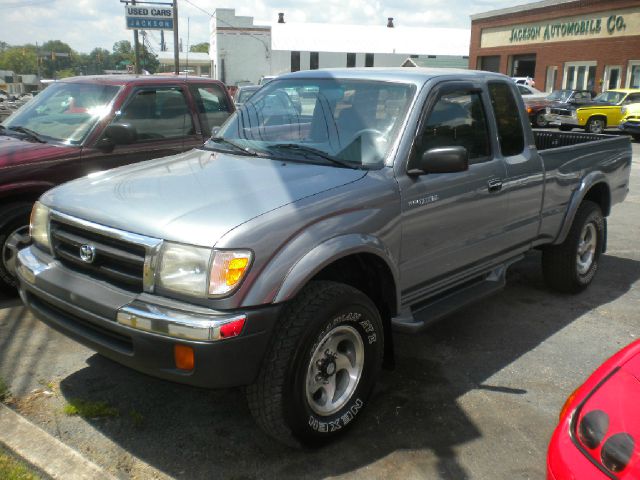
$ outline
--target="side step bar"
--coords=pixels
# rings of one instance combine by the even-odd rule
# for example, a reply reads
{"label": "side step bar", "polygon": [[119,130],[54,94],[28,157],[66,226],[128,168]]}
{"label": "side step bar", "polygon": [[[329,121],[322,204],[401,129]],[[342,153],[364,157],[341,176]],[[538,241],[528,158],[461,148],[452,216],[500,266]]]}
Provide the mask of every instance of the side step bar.
{"label": "side step bar", "polygon": [[399,316],[391,319],[393,331],[405,333],[419,333],[435,322],[455,311],[469,304],[477,301],[499,291],[505,286],[507,264],[494,268],[491,272],[480,277],[477,281],[468,283],[463,286],[455,287],[434,299],[410,308],[404,309]]}

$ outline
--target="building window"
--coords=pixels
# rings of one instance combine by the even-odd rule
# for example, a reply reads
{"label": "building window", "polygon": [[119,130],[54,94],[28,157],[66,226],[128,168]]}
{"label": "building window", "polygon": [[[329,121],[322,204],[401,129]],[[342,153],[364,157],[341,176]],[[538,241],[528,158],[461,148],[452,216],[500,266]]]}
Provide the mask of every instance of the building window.
{"label": "building window", "polygon": [[557,77],[558,70],[557,66],[548,66],[546,74],[545,91],[548,92],[552,92],[555,88]]}
{"label": "building window", "polygon": [[611,89],[616,89],[620,87],[620,80],[621,66],[617,65],[613,66],[609,65],[605,67],[603,87],[603,91]]}
{"label": "building window", "polygon": [[494,72],[500,73],[500,56],[479,56],[477,62],[477,68],[480,70]]}
{"label": "building window", "polygon": [[365,67],[373,67],[374,65],[374,54],[370,53],[366,53],[365,56]]}
{"label": "building window", "polygon": [[346,67],[349,68],[354,68],[356,65],[356,54],[354,53],[347,53],[347,60]]}
{"label": "building window", "polygon": [[291,51],[291,66],[290,71],[292,72],[296,72],[300,70],[300,51]]}
{"label": "building window", "polygon": [[633,61],[629,61],[629,65],[627,73],[627,88],[640,88],[640,61],[635,60]]}
{"label": "building window", "polygon": [[310,52],[310,69],[313,70],[317,70],[319,67],[319,53],[317,52]]}
{"label": "building window", "polygon": [[563,88],[570,89],[578,89],[595,90],[596,74],[596,68],[597,62],[593,61],[589,62],[580,62],[566,63],[564,69],[563,84]]}

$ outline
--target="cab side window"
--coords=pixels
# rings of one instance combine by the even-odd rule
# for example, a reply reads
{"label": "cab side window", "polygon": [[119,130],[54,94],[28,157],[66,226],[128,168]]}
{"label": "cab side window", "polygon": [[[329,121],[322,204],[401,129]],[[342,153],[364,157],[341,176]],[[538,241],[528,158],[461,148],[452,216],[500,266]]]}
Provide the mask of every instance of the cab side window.
{"label": "cab side window", "polygon": [[215,85],[198,85],[189,87],[195,100],[201,124],[204,132],[210,132],[213,127],[220,126],[228,118],[231,113],[231,108],[225,94],[219,86]]}
{"label": "cab side window", "polygon": [[509,85],[503,82],[489,82],[489,92],[496,122],[502,155],[507,156],[517,155],[523,152],[524,148],[524,133],[519,113],[519,108],[512,90]]}
{"label": "cab side window", "polygon": [[462,146],[467,149],[470,163],[476,163],[485,159],[490,155],[489,137],[486,118],[481,98],[480,93],[461,90],[445,93],[440,95],[427,117],[424,127],[417,141],[417,158],[430,149],[441,147]]}
{"label": "cab side window", "polygon": [[190,111],[183,93],[180,88],[167,88],[145,89],[137,92],[134,97],[122,110],[119,116],[115,119],[113,123],[127,123],[133,126],[137,133],[138,142],[160,139],[185,137],[194,133],[194,126]]}

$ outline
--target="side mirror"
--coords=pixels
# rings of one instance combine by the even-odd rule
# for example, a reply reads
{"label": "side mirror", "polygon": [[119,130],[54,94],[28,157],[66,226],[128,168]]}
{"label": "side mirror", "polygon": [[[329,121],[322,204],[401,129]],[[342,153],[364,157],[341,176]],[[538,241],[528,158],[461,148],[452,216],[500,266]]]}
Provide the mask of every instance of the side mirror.
{"label": "side mirror", "polygon": [[441,147],[429,149],[423,153],[418,162],[417,168],[410,169],[407,173],[412,176],[420,175],[430,173],[454,173],[468,170],[468,152],[466,148],[461,146],[454,146],[450,147]]}
{"label": "side mirror", "polygon": [[217,137],[219,132],[221,128],[218,126],[213,126],[211,130],[211,137],[213,138]]}
{"label": "side mirror", "polygon": [[115,123],[109,125],[105,130],[104,136],[110,139],[113,144],[118,145],[126,145],[134,143],[137,141],[137,131],[131,124],[125,123]]}

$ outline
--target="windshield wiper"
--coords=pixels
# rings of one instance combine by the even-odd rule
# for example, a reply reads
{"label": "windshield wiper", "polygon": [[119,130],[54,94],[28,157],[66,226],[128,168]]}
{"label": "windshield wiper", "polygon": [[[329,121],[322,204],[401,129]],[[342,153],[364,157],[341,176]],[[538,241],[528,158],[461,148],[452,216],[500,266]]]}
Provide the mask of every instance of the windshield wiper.
{"label": "windshield wiper", "polygon": [[269,148],[288,150],[296,150],[301,152],[310,154],[328,161],[332,163],[346,168],[355,169],[360,169],[362,166],[347,162],[334,157],[319,149],[295,143],[289,143],[287,144],[279,144],[269,145]]}
{"label": "windshield wiper", "polygon": [[26,135],[30,138],[40,143],[47,143],[39,134],[32,130],[28,128],[20,126],[15,126],[13,127],[8,127],[8,129],[14,131],[25,134]]}
{"label": "windshield wiper", "polygon": [[244,152],[246,154],[253,156],[258,156],[257,152],[247,147],[241,145],[228,139],[221,137],[211,137],[210,140],[216,143],[220,143],[228,145],[236,149],[236,150]]}

